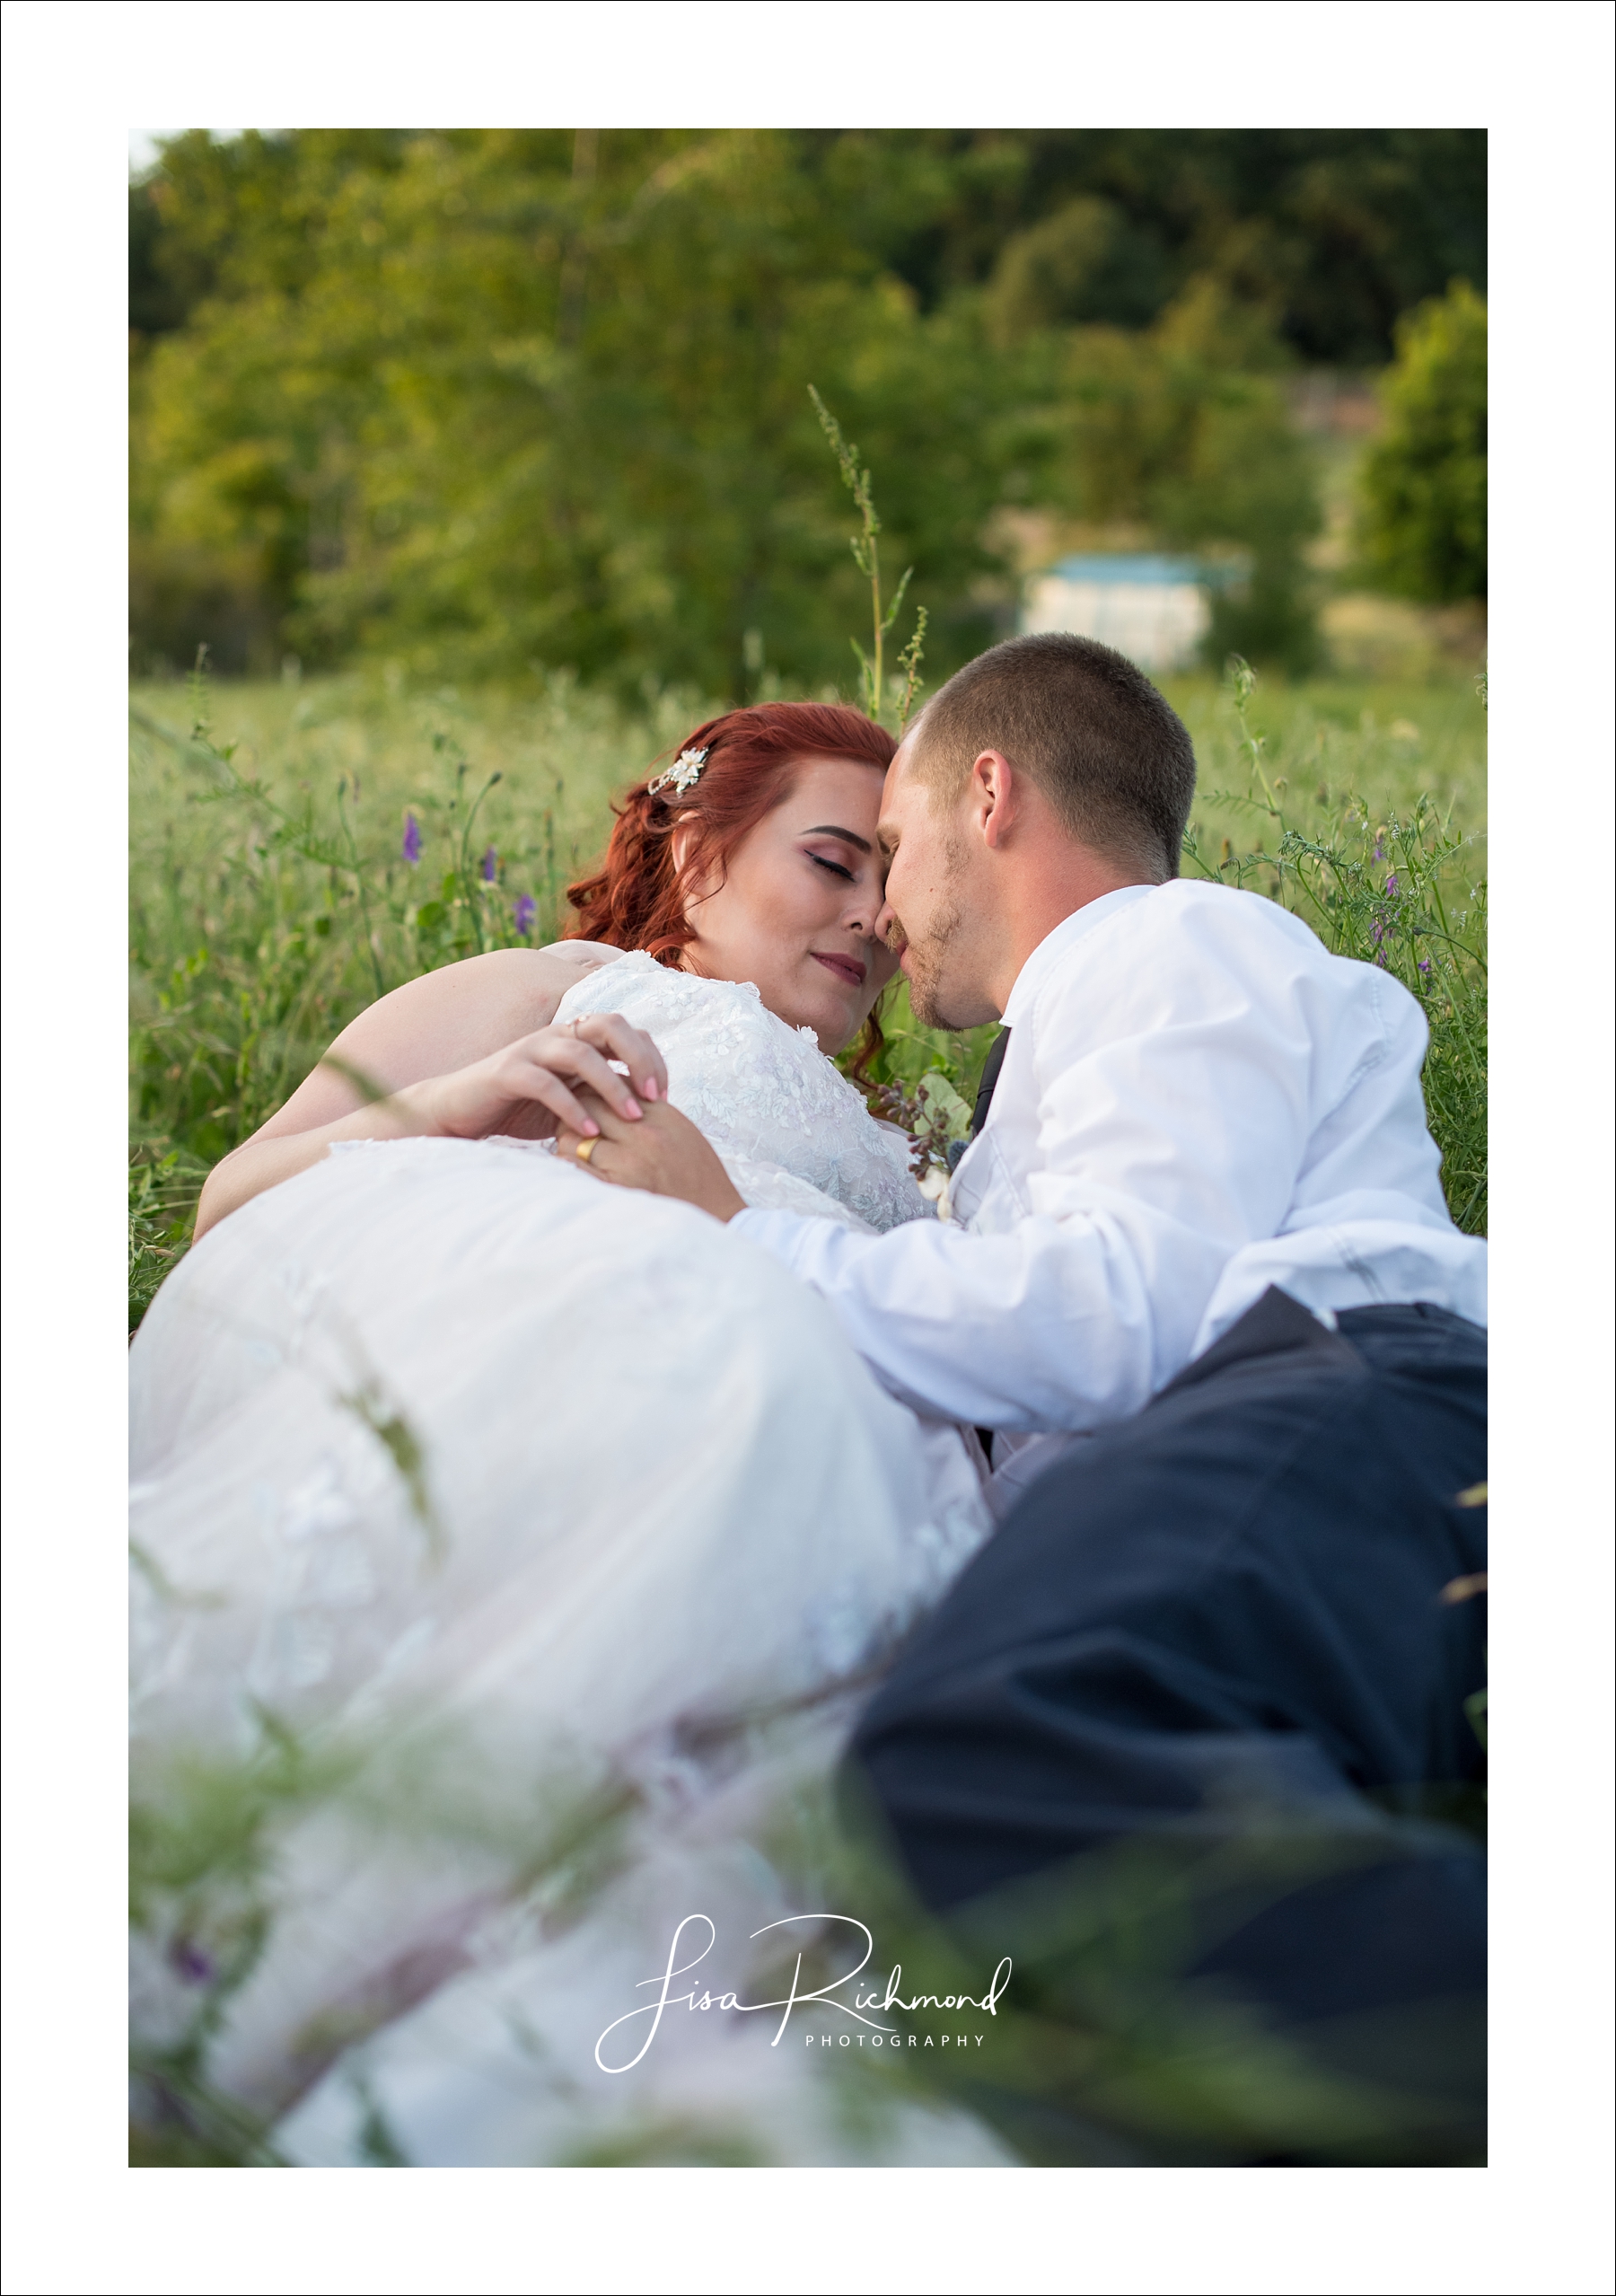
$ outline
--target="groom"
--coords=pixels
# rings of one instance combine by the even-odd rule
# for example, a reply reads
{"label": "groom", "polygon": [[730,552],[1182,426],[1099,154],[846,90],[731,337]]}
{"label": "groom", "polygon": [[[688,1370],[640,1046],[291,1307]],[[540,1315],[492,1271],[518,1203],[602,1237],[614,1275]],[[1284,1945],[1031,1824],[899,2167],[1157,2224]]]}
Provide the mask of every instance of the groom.
{"label": "groom", "polygon": [[[863,1238],[833,1223],[744,1206],[701,1134],[670,1108],[637,1128],[601,1119],[619,1150],[606,1177],[688,1199],[777,1256],[830,1302],[878,1380],[914,1408],[986,1432],[1003,1525],[906,1651],[859,1727],[855,1755],[921,1897],[954,1910],[1119,1840],[1214,1838],[1287,1812],[1338,1830],[1474,1779],[1480,1761],[1464,1702],[1482,1686],[1482,1603],[1467,1597],[1484,1566],[1485,1246],[1451,1224],[1419,1090],[1427,1030],[1416,1002],[1387,972],[1338,958],[1275,902],[1176,874],[1195,779],[1188,732],[1141,672],[1095,641],[1043,633],[996,646],[939,690],[892,761],[880,831],[890,866],[883,917],[923,1023],[959,1029],[1002,1019],[946,1219]],[[1204,1970],[1285,2025],[1378,2012],[1394,2001],[1477,1995],[1480,1966],[1480,1860],[1455,1828],[1399,1834],[1223,1936]]]}

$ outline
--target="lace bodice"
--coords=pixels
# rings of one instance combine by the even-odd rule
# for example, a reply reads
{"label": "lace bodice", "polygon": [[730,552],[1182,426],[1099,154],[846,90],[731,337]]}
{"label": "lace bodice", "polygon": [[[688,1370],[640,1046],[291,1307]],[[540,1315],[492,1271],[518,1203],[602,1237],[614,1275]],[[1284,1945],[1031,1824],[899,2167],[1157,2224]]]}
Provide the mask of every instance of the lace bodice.
{"label": "lace bodice", "polygon": [[748,1204],[818,1213],[883,1231],[933,1212],[909,1170],[906,1139],[872,1119],[860,1095],[820,1050],[812,1029],[793,1029],[764,1007],[756,985],[708,980],[664,967],[645,954],[634,951],[593,971],[563,996],[556,1015],[561,1023],[597,1012],[618,1012],[654,1038],[668,1067],[670,1100],[707,1134]]}

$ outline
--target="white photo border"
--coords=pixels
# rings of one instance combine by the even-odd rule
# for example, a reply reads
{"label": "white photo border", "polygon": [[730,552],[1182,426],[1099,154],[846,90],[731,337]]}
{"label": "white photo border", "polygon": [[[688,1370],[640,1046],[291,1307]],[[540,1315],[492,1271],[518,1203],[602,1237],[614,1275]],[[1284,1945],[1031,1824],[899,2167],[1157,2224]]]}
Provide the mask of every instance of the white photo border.
{"label": "white photo border", "polygon": [[[5,1273],[10,2285],[43,2292],[496,2290],[1577,2291],[1608,2285],[1612,12],[1576,0],[10,0],[5,8]],[[237,117],[375,127],[424,115],[452,125],[508,119],[514,100],[543,123],[1484,126],[1491,149],[1492,615],[1504,637],[1491,677],[1498,1411],[1491,1479],[1501,1527],[1495,1608],[1493,1823],[1500,1835],[1496,1921],[1492,2168],[1448,2171],[1293,2172],[1254,2189],[1225,2171],[764,2170],[718,2187],[681,2169],[482,2172],[461,2195],[417,2178],[382,2191],[341,2171],[239,2193],[215,2178],[177,2186],[124,2166],[122,1916],[122,1219],[125,589],[125,185],[130,123]]]}

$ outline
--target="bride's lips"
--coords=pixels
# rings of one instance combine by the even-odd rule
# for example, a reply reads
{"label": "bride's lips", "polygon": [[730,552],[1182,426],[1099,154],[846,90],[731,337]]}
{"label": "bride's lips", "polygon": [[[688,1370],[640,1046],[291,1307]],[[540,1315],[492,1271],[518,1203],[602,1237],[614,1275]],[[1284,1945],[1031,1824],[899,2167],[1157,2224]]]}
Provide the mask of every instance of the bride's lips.
{"label": "bride's lips", "polygon": [[862,987],[866,976],[866,967],[862,962],[851,956],[810,952],[816,961],[852,987]]}

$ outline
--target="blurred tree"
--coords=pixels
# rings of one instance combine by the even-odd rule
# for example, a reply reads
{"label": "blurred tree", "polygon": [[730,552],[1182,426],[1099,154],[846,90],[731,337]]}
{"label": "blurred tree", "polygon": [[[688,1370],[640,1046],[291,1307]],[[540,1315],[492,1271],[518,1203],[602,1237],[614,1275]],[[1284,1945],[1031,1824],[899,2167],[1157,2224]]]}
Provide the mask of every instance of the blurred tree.
{"label": "blurred tree", "polygon": [[1313,516],[1308,459],[1286,426],[1275,374],[1293,356],[1377,356],[1392,316],[1458,244],[1480,260],[1481,136],[1397,132],[402,130],[180,136],[131,198],[133,609],[137,654],[184,663],[206,637],[221,668],[268,667],[289,646],[312,663],[381,652],[426,673],[505,673],[538,662],[634,688],[646,677],[749,693],[769,677],[848,683],[858,602],[838,486],[805,396],[815,382],[873,464],[893,565],[914,561],[933,618],[927,673],[934,678],[1012,624],[1014,583],[981,539],[998,504],[1049,504],[1086,518],[1132,517],[1174,541],[1244,552],[1250,574],[1221,599],[1218,635],[1260,660],[1299,662],[1310,625],[1299,553]]}
{"label": "blurred tree", "polygon": [[1099,321],[1139,325],[1153,320],[1165,300],[1166,261],[1148,235],[1131,229],[1122,210],[1111,200],[1085,196],[1062,206],[1040,223],[1008,240],[987,286],[988,326],[1000,345],[1015,341],[1034,328]]}
{"label": "blurred tree", "polygon": [[[879,269],[853,224],[863,186],[856,166],[806,170],[787,137],[583,132],[411,136],[383,166],[334,164],[330,139],[314,142],[280,228],[248,224],[181,329],[157,340],[136,377],[136,555],[150,597],[211,554],[251,559],[282,639],[314,661],[364,647],[471,674],[557,662],[629,686],[650,675],[738,693],[774,670],[798,681],[848,680],[859,601],[836,482],[805,390],[821,385],[874,467],[892,558],[926,565],[937,661],[964,658],[994,630],[971,587],[997,572],[980,533],[997,495],[993,430],[1014,377],[987,356],[970,311],[917,316],[912,294]],[[188,149],[171,197],[182,243],[206,248],[186,205],[238,196],[246,168],[226,187]]]}
{"label": "blurred tree", "polygon": [[[1042,317],[1133,326],[1150,322],[1196,274],[1211,270],[1237,298],[1262,308],[1281,339],[1309,363],[1378,366],[1390,356],[1397,316],[1458,275],[1485,284],[1487,138],[1483,130],[1110,129],[1041,131],[922,130],[869,136],[903,173],[904,199],[870,207],[884,261],[916,289],[927,311],[957,287],[1049,263],[1054,240],[1093,231],[1098,204],[1110,209],[1111,263],[1084,272],[1079,297],[1043,310]],[[1054,218],[1076,206],[1088,212],[1055,233]],[[820,131],[821,145],[840,141],[838,131]],[[1035,236],[1024,254],[1016,242],[1024,232]]]}
{"label": "blurred tree", "polygon": [[1399,325],[1397,360],[1381,388],[1386,422],[1362,470],[1357,540],[1365,571],[1374,585],[1392,594],[1438,603],[1485,597],[1487,591],[1487,314],[1485,303],[1466,282],[1458,281],[1440,301],[1427,301]]}
{"label": "blurred tree", "polygon": [[1276,375],[1290,363],[1283,346],[1252,309],[1235,303],[1215,279],[1205,276],[1190,284],[1148,331],[1084,327],[1043,340],[1058,370],[1048,385],[1041,430],[1049,459],[1040,490],[1070,516],[1089,523],[1141,525],[1167,543],[1224,560],[1223,579],[1215,591],[1208,651],[1216,662],[1233,651],[1299,675],[1319,658],[1312,581],[1303,553],[1321,522],[1312,449],[1293,426]]}
{"label": "blurred tree", "polygon": [[385,173],[397,169],[408,138],[402,130],[307,130],[270,136],[253,129],[220,144],[205,130],[191,130],[165,143],[159,168],[130,185],[130,328],[145,338],[175,330],[209,296],[232,299],[271,285],[293,292],[306,284],[319,267],[323,208],[343,177],[356,171]]}
{"label": "blurred tree", "polygon": [[169,249],[162,235],[162,195],[165,187],[162,177],[129,184],[129,327],[132,337],[140,340],[171,330],[182,323],[189,307],[187,299],[168,275]]}

